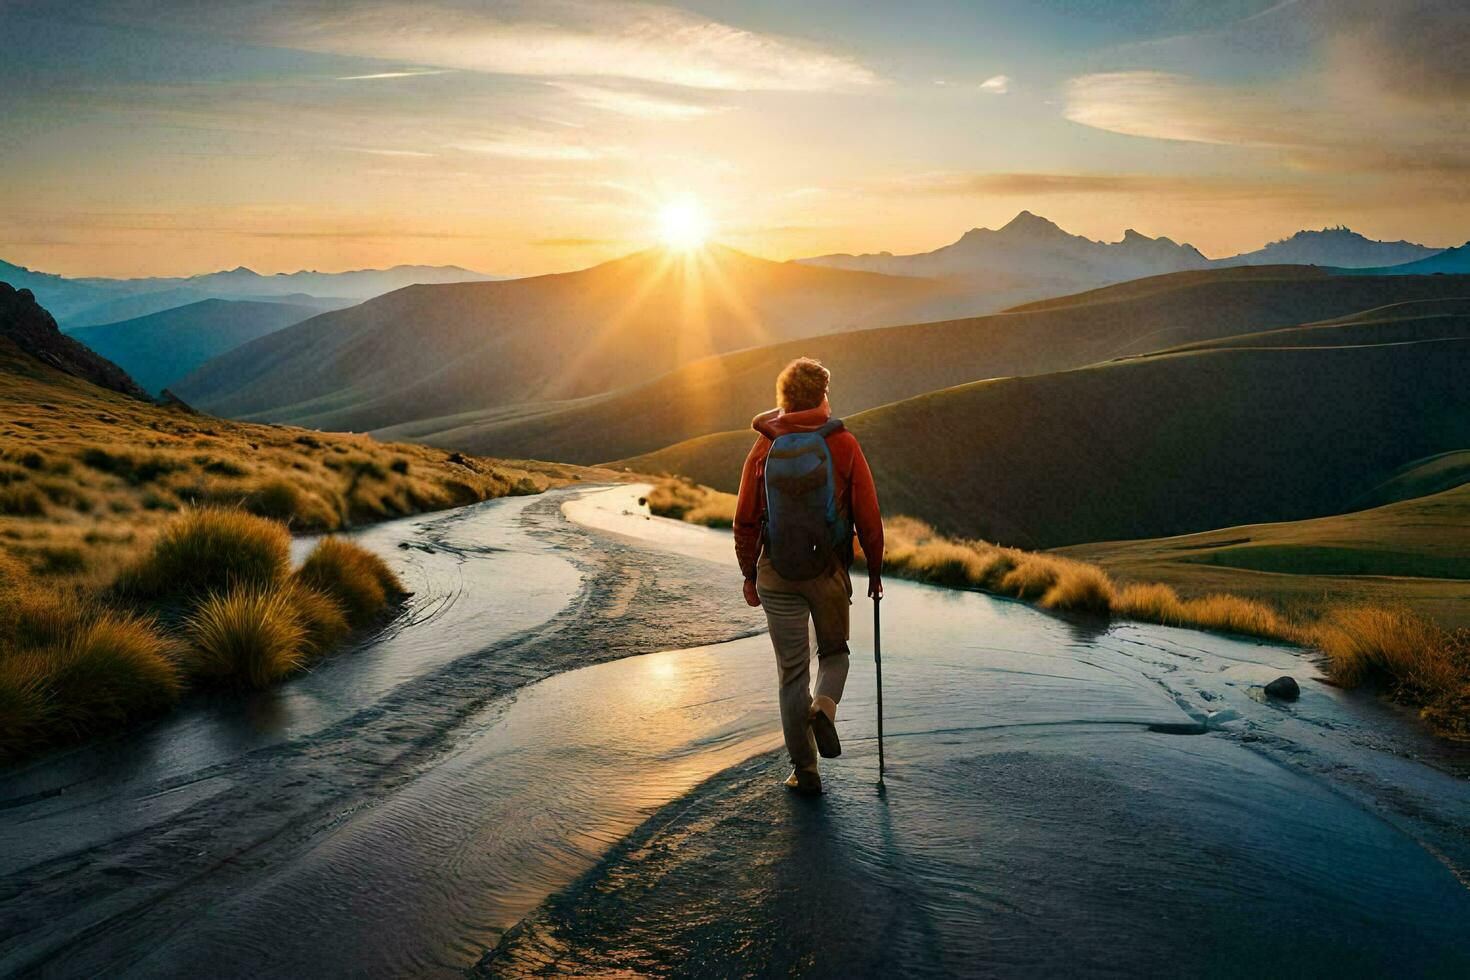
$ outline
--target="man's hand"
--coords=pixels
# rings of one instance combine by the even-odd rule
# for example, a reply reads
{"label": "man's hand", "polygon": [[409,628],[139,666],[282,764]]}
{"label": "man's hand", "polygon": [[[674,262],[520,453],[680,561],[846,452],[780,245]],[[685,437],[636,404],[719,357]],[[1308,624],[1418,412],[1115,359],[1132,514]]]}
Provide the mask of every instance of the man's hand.
{"label": "man's hand", "polygon": [[757,592],[755,580],[747,579],[744,582],[743,591],[745,600],[749,606],[757,607],[761,605],[761,601]]}
{"label": "man's hand", "polygon": [[880,599],[883,597],[883,586],[881,576],[874,574],[869,577],[868,593],[869,598]]}

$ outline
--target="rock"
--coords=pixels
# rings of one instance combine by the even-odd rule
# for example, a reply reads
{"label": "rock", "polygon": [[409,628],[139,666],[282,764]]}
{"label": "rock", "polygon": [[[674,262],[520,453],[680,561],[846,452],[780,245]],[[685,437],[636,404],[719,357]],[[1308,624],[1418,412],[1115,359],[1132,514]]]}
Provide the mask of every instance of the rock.
{"label": "rock", "polygon": [[1297,700],[1300,695],[1300,688],[1295,679],[1288,675],[1283,675],[1265,685],[1264,691],[1268,696],[1284,700]]}
{"label": "rock", "polygon": [[0,282],[0,336],[34,359],[66,374],[144,402],[152,403],[153,399],[122,369],[74,339],[61,333],[51,315],[35,301],[29,289],[15,289],[8,283]]}

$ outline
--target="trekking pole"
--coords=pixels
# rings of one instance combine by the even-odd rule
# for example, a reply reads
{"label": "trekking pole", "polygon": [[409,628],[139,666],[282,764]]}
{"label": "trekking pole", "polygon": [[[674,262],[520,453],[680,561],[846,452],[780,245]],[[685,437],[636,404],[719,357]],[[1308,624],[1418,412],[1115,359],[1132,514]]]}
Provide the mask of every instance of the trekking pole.
{"label": "trekking pole", "polygon": [[880,613],[881,595],[874,595],[873,600],[874,645],[877,705],[877,722],[879,765],[879,788],[883,788],[884,766],[882,687],[881,672],[881,644]]}

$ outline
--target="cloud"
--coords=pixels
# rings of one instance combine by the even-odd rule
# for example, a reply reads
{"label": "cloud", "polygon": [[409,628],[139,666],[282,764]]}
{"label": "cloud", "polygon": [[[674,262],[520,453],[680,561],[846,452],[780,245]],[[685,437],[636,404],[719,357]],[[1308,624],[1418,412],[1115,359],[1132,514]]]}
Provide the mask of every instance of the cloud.
{"label": "cloud", "polygon": [[566,93],[578,101],[593,108],[620,115],[658,121],[681,121],[694,119],[725,109],[723,106],[708,105],[647,94],[629,90],[571,82],[550,82],[552,86]]}
{"label": "cloud", "polygon": [[1092,74],[1072,79],[1066,86],[1066,119],[1092,128],[1136,137],[1273,150],[1297,167],[1308,170],[1371,173],[1443,173],[1470,170],[1470,145],[1462,136],[1470,119],[1462,103],[1439,106],[1407,106],[1375,92],[1339,87],[1326,92],[1321,84],[1294,80],[1266,83],[1209,83],[1178,73],[1143,70]]}
{"label": "cloud", "polygon": [[595,160],[611,154],[609,149],[565,141],[555,135],[526,130],[503,133],[486,138],[460,140],[449,144],[449,148],[466,152],[521,160],[555,162],[574,162]]}
{"label": "cloud", "polygon": [[550,238],[534,240],[530,244],[537,247],[566,248],[579,248],[622,244],[616,240],[610,239],[568,237],[570,238]]}
{"label": "cloud", "polygon": [[454,69],[420,69],[411,69],[345,76],[338,76],[335,80],[342,81],[393,79],[448,74],[454,73]]}
{"label": "cloud", "polygon": [[243,0],[225,5],[213,0],[86,0],[75,5],[100,19],[153,27],[166,26],[292,49],[384,59],[405,63],[508,75],[622,78],[722,90],[833,91],[861,90],[880,82],[876,73],[853,58],[804,40],[747,30],[673,7],[625,0],[365,0],[348,5],[336,0]]}
{"label": "cloud", "polygon": [[999,74],[989,78],[980,85],[981,91],[991,94],[1002,95],[1009,93],[1010,81],[1009,77],[1003,74]]}
{"label": "cloud", "polygon": [[1108,195],[1200,200],[1289,200],[1299,203],[1329,199],[1332,195],[1317,179],[1261,178],[1203,175],[1161,174],[1089,174],[1018,172],[978,174],[962,172],[933,172],[910,175],[875,189],[895,195],[976,196],[1007,196],[1031,199],[1052,196],[1101,196]]}
{"label": "cloud", "polygon": [[391,157],[416,158],[433,158],[435,154],[422,151],[380,148],[356,147],[348,147],[352,152]]}

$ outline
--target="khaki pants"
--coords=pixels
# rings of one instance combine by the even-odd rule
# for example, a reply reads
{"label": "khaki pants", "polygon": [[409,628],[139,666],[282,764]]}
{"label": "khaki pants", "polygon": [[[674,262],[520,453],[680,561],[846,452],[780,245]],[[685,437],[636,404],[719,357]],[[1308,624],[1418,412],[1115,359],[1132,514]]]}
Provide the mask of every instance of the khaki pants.
{"label": "khaki pants", "polygon": [[[817,772],[818,751],[808,721],[813,696],[825,696],[840,702],[849,667],[849,617],[852,587],[847,570],[835,558],[830,571],[812,580],[790,581],[781,576],[763,555],[758,564],[756,587],[765,612],[778,667],[779,703],[786,747],[796,770]],[[810,657],[809,628],[815,628],[818,662],[815,691],[809,688]]]}

